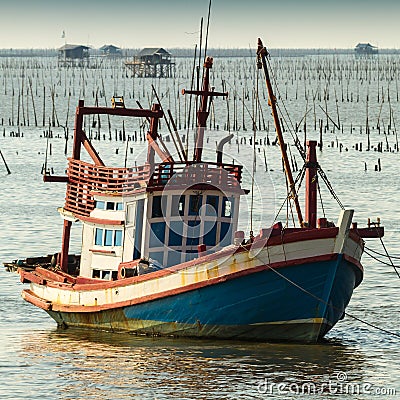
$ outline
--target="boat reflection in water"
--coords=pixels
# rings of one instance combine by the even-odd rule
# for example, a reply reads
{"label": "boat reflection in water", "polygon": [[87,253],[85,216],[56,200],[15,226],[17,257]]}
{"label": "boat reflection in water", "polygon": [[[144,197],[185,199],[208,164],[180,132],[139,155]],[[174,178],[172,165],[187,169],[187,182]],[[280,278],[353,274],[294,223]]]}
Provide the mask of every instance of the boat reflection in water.
{"label": "boat reflection in water", "polygon": [[46,371],[48,386],[45,391],[54,390],[54,398],[62,399],[71,398],[117,399],[132,396],[140,398],[186,398],[195,393],[198,398],[227,398],[234,393],[242,393],[258,395],[259,384],[266,379],[277,384],[282,382],[300,384],[313,381],[318,386],[332,379],[338,371],[349,371],[349,379],[359,382],[363,381],[364,359],[361,352],[355,347],[342,345],[339,341],[315,344],[310,352],[310,345],[300,344],[247,343],[234,341],[217,341],[205,340],[138,337],[123,333],[115,334],[107,332],[74,329],[66,331],[38,332],[34,336],[26,334],[21,337],[20,354],[29,366],[26,371],[27,375],[36,371]]}

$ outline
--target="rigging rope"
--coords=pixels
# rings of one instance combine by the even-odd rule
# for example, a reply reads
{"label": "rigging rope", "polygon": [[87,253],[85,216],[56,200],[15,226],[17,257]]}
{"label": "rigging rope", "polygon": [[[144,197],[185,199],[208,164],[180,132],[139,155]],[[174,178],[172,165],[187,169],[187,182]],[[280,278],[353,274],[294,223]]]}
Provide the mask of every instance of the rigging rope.
{"label": "rigging rope", "polygon": [[[306,154],[305,150],[302,145],[294,128],[293,123],[290,118],[290,116],[284,102],[281,101],[286,114],[289,120],[290,124],[286,124],[290,127],[289,132],[291,135],[295,145],[304,162],[306,159]],[[333,197],[342,209],[345,209],[339,198],[335,192],[325,173],[322,169],[320,165],[318,165],[318,172]],[[270,65],[269,58],[266,59],[269,65],[271,71],[271,75],[275,86],[276,91],[281,99],[282,99],[275,77],[274,72]],[[282,113],[278,103],[277,106],[283,119],[285,120],[284,113]]]}
{"label": "rigging rope", "polygon": [[317,181],[317,187],[319,195],[321,206],[323,213],[324,218],[326,218],[325,209],[323,203],[320,187],[318,180]]}
{"label": "rigging rope", "polygon": [[257,100],[259,91],[259,72],[257,69],[256,78],[256,86],[254,94],[253,103],[253,119],[252,117],[253,123],[253,159],[252,172],[251,195],[250,221],[250,237],[254,236],[253,235],[253,219],[254,197],[254,186],[255,182],[256,162],[256,139],[257,127],[256,123],[257,119],[258,104]]}
{"label": "rigging rope", "polygon": [[[295,145],[304,161],[305,159],[305,152],[304,148],[303,148],[295,130],[293,123],[290,117],[290,115],[283,101],[281,101],[287,117],[291,125],[287,124],[292,129],[289,129],[289,133],[290,133],[294,141]],[[275,87],[275,89],[280,98],[282,99],[282,97],[279,90],[274,73],[274,71],[270,64],[269,57],[266,57],[266,61],[267,61],[270,72],[271,77]],[[277,106],[283,119],[285,119],[284,112],[283,114],[279,108],[279,105],[280,104],[276,103]],[[266,54],[269,56],[269,53]]]}
{"label": "rigging rope", "polygon": [[390,263],[388,263],[376,257],[373,254],[369,253],[364,247],[364,253],[365,253],[373,259],[380,263],[384,265],[391,266],[395,268],[395,271],[398,268],[400,268],[400,266],[396,266]]}
{"label": "rigging rope", "polygon": [[318,166],[317,170],[328,189],[333,197],[337,202],[343,211],[345,209],[344,205],[341,202],[330,183],[325,173],[322,169],[320,165],[318,163]]}
{"label": "rigging rope", "polygon": [[[388,257],[387,255],[374,250],[373,249],[368,247],[364,245],[364,248],[367,249],[371,252],[384,257]],[[389,256],[393,259],[395,259],[400,260],[400,257],[396,256]]]}
{"label": "rigging rope", "polygon": [[[294,184],[295,184],[300,180],[297,191],[298,193],[299,188],[300,188],[305,175],[305,172],[306,168],[304,164],[303,166],[296,178]],[[292,198],[292,191],[291,191],[287,189],[287,195],[281,206],[276,214],[274,218],[274,222],[276,221],[278,216],[282,210],[287,201]]]}

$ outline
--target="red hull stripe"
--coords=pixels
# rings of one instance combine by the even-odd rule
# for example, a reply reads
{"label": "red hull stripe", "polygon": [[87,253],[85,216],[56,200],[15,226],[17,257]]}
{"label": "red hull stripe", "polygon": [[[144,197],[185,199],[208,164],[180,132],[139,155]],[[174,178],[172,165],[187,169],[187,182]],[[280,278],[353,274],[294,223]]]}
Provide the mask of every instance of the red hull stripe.
{"label": "red hull stripe", "polygon": [[353,264],[361,270],[361,272],[365,272],[364,271],[362,264],[356,259],[346,254],[343,255],[343,256],[345,260],[352,264]]}
{"label": "red hull stripe", "polygon": [[[203,256],[193,260],[171,267],[166,268],[155,272],[137,277],[127,278],[122,281],[108,281],[99,283],[98,280],[88,278],[77,278],[77,285],[74,290],[92,290],[125,286],[132,284],[165,276],[187,268],[205,263],[209,263],[219,259],[239,253],[245,252],[251,249],[260,248],[265,246],[278,245],[300,241],[333,238],[337,236],[338,228],[325,228],[321,229],[304,230],[272,237],[267,240],[261,239],[251,244],[239,247],[234,247],[215,253]],[[119,264],[128,268],[131,265],[136,265],[138,260]],[[295,263],[299,261],[297,259]]]}
{"label": "red hull stripe", "polygon": [[[305,258],[298,260],[293,260],[275,263],[268,265],[263,265],[249,269],[232,273],[228,275],[210,279],[185,286],[138,298],[115,303],[96,306],[66,305],[52,304],[52,310],[64,312],[81,312],[79,313],[97,312],[105,310],[125,307],[150,301],[174,295],[221,283],[233,279],[270,269],[277,269],[309,263],[336,260],[338,255],[336,254],[329,254],[316,257]],[[101,285],[76,285],[70,288],[72,290],[77,290],[77,286],[88,286],[93,290],[100,289],[104,289],[104,285],[94,288],[92,287]],[[69,289],[67,286],[65,289]]]}

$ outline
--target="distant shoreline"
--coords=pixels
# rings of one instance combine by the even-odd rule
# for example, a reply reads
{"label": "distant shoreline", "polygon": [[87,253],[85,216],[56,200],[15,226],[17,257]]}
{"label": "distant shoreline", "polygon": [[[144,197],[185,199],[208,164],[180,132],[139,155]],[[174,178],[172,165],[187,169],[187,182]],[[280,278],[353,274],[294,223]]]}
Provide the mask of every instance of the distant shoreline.
{"label": "distant shoreline", "polygon": [[[324,55],[350,55],[355,54],[354,49],[323,49],[325,48],[307,49],[303,48],[297,49],[290,49],[286,48],[282,49],[277,48],[275,49],[269,49],[271,56],[301,56]],[[0,57],[57,57],[58,53],[58,49],[14,49],[0,49]],[[208,55],[215,57],[253,57],[255,53],[255,48],[240,48],[234,49],[210,48],[207,52]],[[194,49],[180,48],[171,48],[165,47],[165,49],[171,53],[173,57],[193,57],[194,53]],[[138,53],[141,49],[135,48],[130,49],[121,49],[122,53],[121,58],[129,58]],[[400,54],[400,49],[379,49],[379,55],[393,55]],[[90,49],[90,56],[95,57],[103,56],[99,49]]]}

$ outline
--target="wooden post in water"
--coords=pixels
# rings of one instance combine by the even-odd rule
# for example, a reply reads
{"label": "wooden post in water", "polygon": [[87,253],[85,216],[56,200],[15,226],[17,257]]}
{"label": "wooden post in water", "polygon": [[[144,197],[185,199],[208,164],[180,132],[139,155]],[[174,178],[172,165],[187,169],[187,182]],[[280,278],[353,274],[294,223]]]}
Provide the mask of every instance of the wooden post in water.
{"label": "wooden post in water", "polygon": [[11,172],[2,153],[0,149],[0,155],[4,163],[8,174],[11,174]]}

